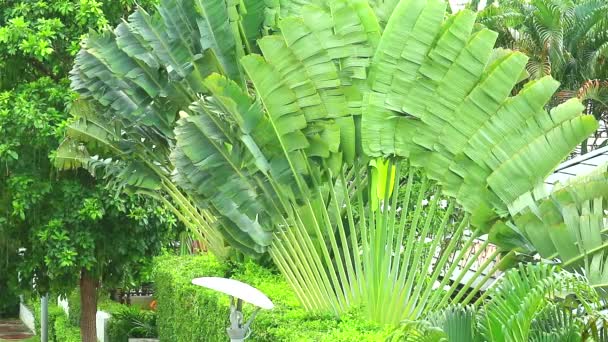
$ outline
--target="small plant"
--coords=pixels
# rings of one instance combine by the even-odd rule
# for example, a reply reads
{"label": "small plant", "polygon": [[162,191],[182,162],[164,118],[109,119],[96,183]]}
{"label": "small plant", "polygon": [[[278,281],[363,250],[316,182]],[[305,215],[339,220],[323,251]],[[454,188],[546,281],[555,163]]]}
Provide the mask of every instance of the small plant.
{"label": "small plant", "polygon": [[152,338],[158,336],[156,313],[154,311],[142,310],[137,308],[124,306],[124,308],[117,312],[112,314],[112,318],[110,322],[109,333],[111,341],[126,341],[129,337],[142,338]]}
{"label": "small plant", "polygon": [[606,332],[605,317],[594,309],[600,305],[600,300],[596,292],[583,277],[561,270],[558,266],[540,263],[523,265],[506,273],[497,285],[487,292],[487,300],[481,298],[476,305],[465,306],[453,305],[444,310],[432,313],[420,321],[404,321],[400,327],[386,341],[409,341],[413,342],[424,341],[436,342],[465,341],[552,341],[605,341]]}

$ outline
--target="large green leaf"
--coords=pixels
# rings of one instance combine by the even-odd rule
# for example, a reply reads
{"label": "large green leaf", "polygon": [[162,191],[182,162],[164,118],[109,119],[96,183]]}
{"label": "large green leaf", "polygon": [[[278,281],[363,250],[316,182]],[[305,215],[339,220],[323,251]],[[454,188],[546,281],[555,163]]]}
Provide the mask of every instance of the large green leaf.
{"label": "large green leaf", "polygon": [[[150,14],[140,8],[113,31],[90,35],[77,57],[72,74],[72,87],[84,96],[93,98],[105,107],[111,107],[116,115],[140,124],[156,126],[165,136],[171,137],[178,110],[187,107],[195,98],[195,93],[204,91],[203,81],[211,72],[217,71],[241,83],[243,78],[238,62],[242,43],[239,28],[242,18],[234,8],[228,8],[223,0],[210,0],[189,2],[178,0],[162,0],[158,13]],[[247,38],[251,40],[262,32],[256,29],[254,25],[262,25],[259,20],[255,21],[251,16],[255,14],[261,15],[260,9],[252,5],[257,11],[252,12],[247,24],[248,31]],[[241,12],[247,13],[244,7]]]}
{"label": "large green leaf", "polygon": [[[259,187],[245,169],[241,168],[245,151],[241,150],[239,145],[232,143],[230,134],[224,130],[230,129],[216,117],[201,103],[196,103],[190,108],[196,115],[182,119],[176,129],[177,145],[173,153],[174,164],[179,167],[177,172],[189,179],[196,194],[208,199],[218,213],[232,222],[232,226],[245,233],[237,234],[231,231],[236,240],[238,235],[245,236],[240,239],[247,242],[241,242],[244,246],[252,241],[256,244],[255,250],[260,253],[270,244],[271,240],[270,228],[273,222],[268,218],[268,212],[262,204],[264,198],[259,198],[263,191]],[[184,162],[174,160],[177,158],[188,158],[191,168],[184,168]]]}
{"label": "large green leaf", "polygon": [[580,115],[584,108],[575,100],[563,104],[549,113],[543,109],[558,84],[547,78],[525,86],[521,93],[510,97],[528,60],[523,54],[515,52],[506,54],[490,62],[491,50],[496,34],[486,30],[473,31],[475,16],[472,12],[462,11],[444,21],[445,2],[438,0],[413,1],[404,0],[397,5],[383,33],[371,67],[369,81],[372,90],[366,97],[363,119],[363,147],[370,156],[395,155],[410,158],[415,165],[423,166],[431,177],[441,184],[445,193],[456,198],[467,210],[473,213],[474,223],[486,225],[496,218],[513,214],[514,202],[522,203],[524,196],[542,181],[577,144],[598,127],[593,117]]}
{"label": "large green leaf", "polygon": [[514,217],[514,221],[518,227],[543,258],[558,258],[566,269],[585,275],[593,286],[604,294],[608,284],[608,269],[604,266],[607,254],[608,242],[604,234],[606,215],[608,187],[608,178],[607,165],[600,167],[591,174],[576,177],[564,184],[558,184],[548,198],[540,198],[537,206],[527,207],[519,214]]}
{"label": "large green leaf", "polygon": [[[100,155],[99,160],[112,160],[112,165],[130,165],[138,160],[163,181],[162,191],[173,201],[167,205],[180,207],[178,215],[189,227],[208,226],[208,207],[196,192],[184,193],[168,181],[174,168],[169,161],[169,147],[174,145],[174,130],[180,109],[184,110],[196,99],[198,94],[205,91],[204,79],[213,72],[219,72],[240,83],[245,82],[237,59],[243,55],[243,40],[248,41],[250,49],[262,32],[263,4],[249,1],[227,3],[222,0],[188,1],[174,0],[162,0],[155,13],[151,14],[140,8],[113,30],[90,34],[77,56],[71,75],[72,88],[80,94],[84,102],[93,103],[96,115],[78,115],[68,130],[69,139],[63,144],[56,162],[68,167],[84,166],[89,162],[101,167],[110,165],[92,161],[77,163],[75,146],[86,146],[88,153]],[[113,176],[122,179],[123,185],[128,173],[113,172]],[[200,211],[192,207],[192,200],[200,204]],[[79,145],[75,139],[84,143]],[[147,183],[136,181],[141,185]]]}
{"label": "large green leaf", "polygon": [[[538,264],[525,266],[509,271],[496,287],[491,290],[489,301],[483,307],[481,322],[481,329],[486,341],[530,341],[534,335],[532,330],[535,325],[542,327],[548,336],[562,337],[558,340],[563,341],[565,337],[571,336],[572,328],[580,331],[580,322],[571,316],[563,322],[565,326],[550,327],[550,322],[539,323],[534,319],[541,319],[547,309],[556,310],[551,304],[551,299],[559,299],[572,294],[585,310],[592,311],[594,306],[600,303],[595,293],[581,277],[562,271],[556,270],[553,266],[545,264]],[[536,336],[542,331],[535,331]]]}

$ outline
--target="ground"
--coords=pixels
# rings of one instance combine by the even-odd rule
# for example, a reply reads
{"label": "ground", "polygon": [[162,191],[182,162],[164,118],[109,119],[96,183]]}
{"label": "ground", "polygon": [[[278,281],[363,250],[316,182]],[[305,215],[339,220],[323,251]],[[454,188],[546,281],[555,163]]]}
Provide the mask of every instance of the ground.
{"label": "ground", "polygon": [[33,336],[31,332],[20,320],[16,319],[7,319],[9,320],[2,319],[0,322],[0,342],[17,341],[35,341],[35,339],[31,339]]}

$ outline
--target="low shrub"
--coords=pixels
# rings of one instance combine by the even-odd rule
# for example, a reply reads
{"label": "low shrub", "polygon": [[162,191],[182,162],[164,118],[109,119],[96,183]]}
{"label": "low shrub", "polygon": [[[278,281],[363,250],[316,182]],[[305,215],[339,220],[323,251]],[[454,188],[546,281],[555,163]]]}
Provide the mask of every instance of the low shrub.
{"label": "low shrub", "polygon": [[[252,327],[253,333],[248,341],[256,342],[299,341],[335,341],[339,342],[356,341],[383,341],[387,332],[362,318],[357,310],[339,320],[332,316],[315,315],[307,312],[300,306],[293,292],[282,276],[250,262],[236,268],[230,268],[217,262],[211,255],[201,256],[165,256],[155,259],[155,296],[157,301],[159,336],[162,341],[186,342],[201,341],[226,341],[226,329],[228,325],[229,297],[191,284],[193,278],[205,276],[218,276],[223,277],[228,275],[251,285],[266,293],[275,304],[275,310],[261,312],[256,318]],[[252,308],[246,304],[246,318],[251,314]]]}
{"label": "low shrub", "polygon": [[[56,298],[49,298],[48,317],[48,338],[49,342],[80,342],[80,328],[72,325],[63,309],[54,303],[56,303]],[[36,332],[40,333],[40,319],[41,309],[40,299],[31,299],[33,300],[28,300],[27,305],[34,315],[35,326]]]}
{"label": "low shrub", "polygon": [[54,340],[49,340],[53,342],[81,342],[80,329],[77,327],[73,326],[65,313],[62,313],[55,318],[54,322],[49,321],[49,325],[52,325],[54,328]]}
{"label": "low shrub", "polygon": [[80,293],[79,288],[75,288],[72,292],[67,298],[68,304],[68,315],[70,323],[74,326],[80,326],[81,308],[80,297]]}
{"label": "low shrub", "polygon": [[120,306],[115,306],[110,310],[103,310],[111,314],[107,329],[108,339],[112,342],[127,342],[129,338],[152,338],[158,336],[157,321],[155,312],[134,307],[117,304]]}
{"label": "low shrub", "polygon": [[183,342],[204,341],[225,341],[225,329],[227,325],[228,309],[228,300],[213,293],[191,284],[193,278],[203,276],[224,276],[228,270],[226,266],[219,263],[211,256],[204,255],[195,257],[160,257],[155,260],[154,282],[155,286],[155,298],[158,302],[157,306],[159,338],[163,341]]}
{"label": "low shrub", "polygon": [[17,273],[15,268],[16,262],[12,262],[11,256],[8,256],[7,264],[0,266],[0,279],[0,318],[7,317],[14,317],[18,316],[19,308],[19,303],[17,277],[15,276]]}

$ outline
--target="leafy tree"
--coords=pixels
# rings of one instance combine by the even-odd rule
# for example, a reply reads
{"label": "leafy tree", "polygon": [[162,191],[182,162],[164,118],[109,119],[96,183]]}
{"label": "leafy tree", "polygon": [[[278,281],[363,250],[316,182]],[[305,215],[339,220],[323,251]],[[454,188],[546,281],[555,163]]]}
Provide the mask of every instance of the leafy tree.
{"label": "leafy tree", "polygon": [[80,323],[83,340],[94,341],[96,334],[95,330],[97,299],[102,289],[127,288],[145,281],[153,256],[158,255],[168,242],[176,223],[174,217],[154,201],[125,196],[115,197],[99,186],[86,183],[91,181],[90,175],[74,175],[57,185],[53,197],[42,210],[49,213],[40,224],[28,230],[27,235],[20,238],[20,246],[27,248],[19,268],[22,279],[34,281],[36,291],[41,294],[48,293],[66,296],[78,285],[80,296]]}
{"label": "leafy tree", "polygon": [[[49,289],[65,292],[64,286],[76,286],[75,277],[82,275],[95,285],[102,276],[109,284],[128,273],[135,260],[158,250],[158,242],[147,241],[141,226],[144,219],[150,219],[150,238],[161,238],[171,223],[158,221],[171,219],[163,213],[141,213],[141,205],[154,205],[150,202],[141,202],[136,198],[110,199],[108,192],[93,184],[91,178],[81,174],[72,179],[54,172],[50,158],[63,136],[69,117],[67,108],[74,97],[69,87],[68,74],[80,41],[91,30],[99,30],[109,24],[114,24],[135,5],[132,1],[103,2],[94,0],[16,1],[8,0],[0,6],[0,144],[0,224],[5,255],[13,262],[17,260],[15,248],[21,245],[29,247],[23,265],[22,274],[36,274],[38,289],[43,292]],[[124,268],[113,265],[107,257],[111,251],[92,247],[108,246],[108,240],[95,241],[104,232],[117,235],[115,230],[123,227],[133,231],[120,234],[135,239],[139,232],[144,239],[127,253],[123,242],[129,242],[124,238],[115,244],[123,249],[114,262],[124,261]],[[85,309],[87,317],[83,322],[94,327],[94,306],[87,305]],[[87,341],[94,341],[94,330],[86,329],[82,334]],[[89,295],[87,302],[94,305],[95,293],[84,291]],[[0,273],[5,275],[8,270],[6,262],[1,262]],[[118,215],[137,215],[128,220],[118,221]],[[119,225],[112,226],[110,222],[129,223],[126,227]],[[144,6],[150,6],[150,1],[139,1]]]}

